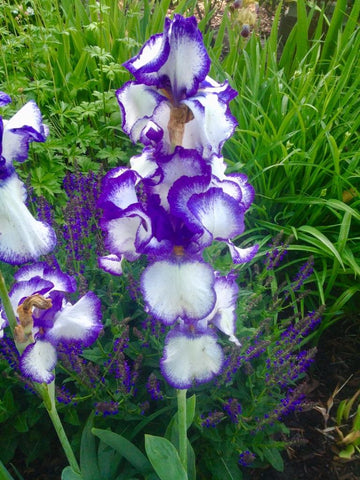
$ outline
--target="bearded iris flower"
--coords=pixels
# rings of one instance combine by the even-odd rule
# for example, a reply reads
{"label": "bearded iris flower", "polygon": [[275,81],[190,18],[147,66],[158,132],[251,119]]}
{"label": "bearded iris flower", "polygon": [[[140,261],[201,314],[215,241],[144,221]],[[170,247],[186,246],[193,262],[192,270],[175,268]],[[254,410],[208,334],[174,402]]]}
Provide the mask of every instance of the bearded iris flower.
{"label": "bearded iris flower", "polygon": [[[17,175],[13,165],[14,161],[23,162],[27,158],[30,141],[45,142],[48,132],[46,127],[42,122],[41,114],[35,102],[29,101],[10,120],[5,120],[0,115],[0,260],[12,264],[19,264],[36,259],[41,255],[49,253],[54,247],[56,243],[56,238],[53,229],[48,225],[35,219],[31,214],[25,204],[26,198],[26,190],[24,185]],[[4,92],[0,92],[0,107],[10,103],[11,99]]]}
{"label": "bearded iris flower", "polygon": [[193,385],[207,382],[222,371],[224,356],[217,333],[221,332],[233,343],[241,345],[236,336],[236,304],[238,288],[234,274],[222,275],[203,259],[203,251],[215,242],[226,243],[234,263],[243,263],[252,260],[258,247],[239,248],[232,240],[244,232],[244,217],[254,198],[254,191],[244,174],[225,175],[226,166],[221,154],[222,145],[233,133],[236,122],[229,109],[229,101],[237,95],[227,82],[219,84],[208,76],[210,62],[194,17],[186,19],[176,14],[173,20],[166,19],[163,33],[152,36],[145,44],[138,55],[124,64],[136,79],[128,82],[116,93],[122,113],[123,129],[134,142],[142,142],[145,146],[143,152],[130,160],[130,168],[118,167],[105,176],[99,204],[103,211],[101,225],[105,233],[105,245],[110,253],[98,262],[107,272],[118,275],[122,274],[122,261],[134,261],[145,255],[149,261],[141,276],[140,285],[147,313],[171,328],[166,338],[160,370],[168,383],[178,389],[187,389]]}
{"label": "bearded iris flower", "polygon": [[139,54],[123,65],[134,75],[135,81],[128,82],[116,92],[123,118],[123,128],[133,142],[141,142],[145,145],[155,146],[165,153],[171,153],[173,146],[180,145],[188,149],[197,149],[206,160],[213,154],[219,154],[223,144],[232,135],[237,122],[230,112],[228,104],[237,94],[226,82],[219,84],[208,76],[210,61],[204,45],[194,17],[186,19],[176,14],[173,20],[166,19],[164,33],[152,36],[145,44]]}
{"label": "bearded iris flower", "polygon": [[[17,281],[9,293],[9,297],[14,310],[17,314],[18,324],[15,328],[15,340],[21,353],[19,365],[23,375],[38,383],[50,383],[54,378],[53,370],[57,360],[57,346],[61,343],[77,343],[83,346],[90,346],[97,338],[102,328],[100,306],[100,301],[92,292],[88,292],[73,305],[66,300],[66,293],[73,293],[76,289],[75,279],[57,269],[52,269],[44,263],[38,263],[30,266],[22,267],[16,274]],[[6,326],[6,317],[4,311],[1,311],[2,327]]]}

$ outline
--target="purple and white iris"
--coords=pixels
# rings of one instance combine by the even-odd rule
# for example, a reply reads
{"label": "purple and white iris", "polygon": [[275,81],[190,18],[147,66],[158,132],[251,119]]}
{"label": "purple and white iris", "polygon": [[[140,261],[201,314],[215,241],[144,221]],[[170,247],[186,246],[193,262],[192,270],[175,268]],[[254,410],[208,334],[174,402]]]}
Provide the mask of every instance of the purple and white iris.
{"label": "purple and white iris", "polygon": [[[18,349],[22,352],[19,363],[22,374],[35,382],[44,383],[50,383],[54,378],[54,370],[57,359],[57,346],[64,343],[79,344],[86,347],[90,346],[97,338],[102,328],[100,305],[100,300],[92,292],[88,292],[73,305],[66,300],[66,295],[75,292],[76,288],[75,279],[57,269],[53,269],[44,263],[36,263],[22,268],[15,273],[16,282],[9,293],[10,300],[17,315],[18,324],[15,328],[15,339]],[[5,312],[0,310],[3,329],[7,324]]]}
{"label": "purple and white iris", "polygon": [[110,171],[104,178],[99,205],[103,211],[101,226],[105,233],[105,244],[110,253],[99,260],[100,266],[110,273],[121,276],[123,260],[134,261],[145,254],[150,262],[141,275],[141,289],[147,311],[151,316],[172,328],[166,338],[161,367],[163,375],[172,386],[183,389],[209,381],[222,370],[224,357],[216,332],[220,331],[237,345],[235,312],[238,288],[233,274],[222,276],[203,260],[203,251],[215,241],[225,242],[234,263],[249,262],[257,252],[257,246],[238,248],[231,240],[244,232],[244,216],[254,198],[254,191],[244,174],[225,175],[226,165],[221,155],[222,144],[233,134],[236,122],[229,109],[229,102],[237,94],[226,82],[221,85],[208,77],[210,62],[194,17],[186,19],[176,14],[173,20],[166,19],[163,33],[151,37],[145,44],[138,55],[124,64],[134,76],[136,81],[127,82],[117,93],[123,120],[123,129],[134,142],[141,141],[145,146],[143,152],[130,160],[130,168],[120,167]]}
{"label": "purple and white iris", "polygon": [[[25,205],[26,197],[26,191],[23,182],[18,178],[13,165],[14,161],[22,162],[27,159],[30,141],[45,142],[48,133],[47,128],[42,122],[41,114],[35,102],[29,101],[10,120],[5,120],[0,115],[0,260],[12,264],[19,264],[36,259],[43,254],[49,253],[54,247],[56,243],[56,238],[53,229],[48,225],[35,219]],[[0,107],[12,102],[10,97],[3,92],[0,92]]]}

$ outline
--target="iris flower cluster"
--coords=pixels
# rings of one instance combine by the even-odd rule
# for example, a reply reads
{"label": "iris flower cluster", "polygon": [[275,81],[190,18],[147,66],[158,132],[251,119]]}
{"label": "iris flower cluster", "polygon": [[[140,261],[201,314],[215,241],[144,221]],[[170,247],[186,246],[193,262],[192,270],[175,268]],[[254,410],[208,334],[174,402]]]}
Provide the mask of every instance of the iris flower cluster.
{"label": "iris flower cluster", "polygon": [[237,346],[235,309],[238,292],[235,275],[231,273],[224,276],[203,260],[203,251],[215,241],[223,242],[227,245],[234,263],[249,262],[257,252],[257,246],[239,248],[231,240],[244,232],[244,216],[254,199],[254,191],[244,174],[225,175],[226,166],[221,154],[222,145],[234,132],[236,121],[229,111],[229,103],[237,94],[226,81],[221,84],[209,77],[210,61],[195,19],[175,15],[173,20],[166,19],[163,33],[152,36],[144,45],[138,54],[124,64],[135,78],[116,92],[122,115],[122,126],[133,142],[141,142],[144,146],[142,153],[131,158],[129,168],[119,167],[112,170],[104,177],[99,205],[103,212],[101,222],[109,255],[100,258],[99,265],[111,274],[122,275],[124,261],[134,261],[145,255],[149,261],[142,274],[140,284],[146,310],[151,317],[171,327],[166,339],[161,364],[162,373],[169,384],[179,389],[187,389],[193,385],[210,381],[223,368],[224,356],[216,331],[224,332]]}
{"label": "iris flower cluster", "polygon": [[[63,343],[80,344],[86,347],[91,345],[97,338],[102,328],[100,305],[100,300],[92,292],[88,292],[74,304],[67,301],[67,295],[76,291],[76,283],[74,278],[62,272],[58,269],[49,267],[46,263],[38,262],[20,268],[15,275],[16,282],[10,291],[9,296],[12,306],[17,318],[17,325],[14,332],[14,337],[17,348],[21,353],[19,364],[22,375],[38,383],[51,383],[54,379],[54,370],[57,360],[57,347]],[[3,335],[3,329],[7,324],[7,318],[4,310],[0,308],[0,339]]]}
{"label": "iris flower cluster", "polygon": [[[16,347],[20,355],[19,366],[23,376],[40,383],[51,383],[54,378],[53,370],[57,360],[57,350],[59,345],[69,343],[90,346],[98,336],[102,326],[101,321],[100,300],[90,291],[74,304],[68,303],[67,296],[76,290],[75,279],[56,268],[52,269],[44,263],[33,263],[18,270],[15,275],[16,282],[10,292],[9,297],[16,316],[16,324],[13,328]],[[29,101],[9,120],[4,120],[0,115],[0,260],[15,265],[36,260],[42,255],[50,252],[56,245],[56,235],[51,226],[34,218],[26,206],[26,188],[14,169],[13,161],[22,162],[27,159],[30,141],[45,142],[49,129],[43,124],[40,111],[34,101]],[[9,324],[4,305],[0,305],[0,342],[4,334],[4,328]],[[4,106],[11,102],[10,96],[0,91],[0,106]]]}
{"label": "iris flower cluster", "polygon": [[[56,236],[52,228],[47,224],[36,220],[31,214],[25,204],[27,196],[25,186],[16,173],[13,165],[14,161],[22,162],[27,159],[30,141],[44,142],[48,134],[48,129],[42,122],[42,117],[39,109],[34,101],[28,101],[11,119],[6,120],[0,115],[0,260],[12,264],[21,264],[48,253],[53,249],[56,243]],[[0,108],[11,102],[11,98],[4,92],[0,92]]]}

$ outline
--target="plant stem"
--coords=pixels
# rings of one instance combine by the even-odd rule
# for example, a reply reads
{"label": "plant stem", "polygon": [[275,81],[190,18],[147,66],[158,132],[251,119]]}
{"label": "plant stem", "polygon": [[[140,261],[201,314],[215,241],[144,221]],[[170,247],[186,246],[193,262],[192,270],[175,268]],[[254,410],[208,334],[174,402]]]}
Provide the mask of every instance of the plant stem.
{"label": "plant stem", "polygon": [[43,400],[48,413],[58,437],[62,447],[70,466],[75,473],[80,473],[80,468],[77,461],[59,416],[56,408],[55,401],[55,385],[54,380],[50,385],[43,384],[39,385],[37,389]]}
{"label": "plant stem", "polygon": [[187,430],[186,407],[186,397],[187,389],[178,389],[177,392],[178,414],[178,422],[179,444],[179,453],[180,459],[184,468],[187,474]]}
{"label": "plant stem", "polygon": [[8,292],[5,283],[4,279],[0,271],[0,298],[3,305],[12,335],[13,337],[14,335],[14,330],[17,324],[17,322],[13,308],[9,298]]}

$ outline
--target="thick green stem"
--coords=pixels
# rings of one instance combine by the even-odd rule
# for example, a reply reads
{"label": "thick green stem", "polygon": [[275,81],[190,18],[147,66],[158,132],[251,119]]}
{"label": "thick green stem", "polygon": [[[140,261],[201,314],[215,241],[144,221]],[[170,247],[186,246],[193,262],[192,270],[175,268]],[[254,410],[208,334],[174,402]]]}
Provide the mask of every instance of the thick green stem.
{"label": "thick green stem", "polygon": [[187,466],[187,429],[186,406],[186,397],[187,389],[180,390],[180,388],[177,392],[178,414],[178,422],[179,444],[179,453],[180,459],[184,468],[186,472],[188,471]]}
{"label": "thick green stem", "polygon": [[3,305],[12,335],[13,337],[14,335],[14,330],[17,325],[17,322],[13,308],[9,298],[8,293],[3,276],[2,275],[0,271],[0,295],[1,301]]}
{"label": "thick green stem", "polygon": [[43,384],[39,385],[37,389],[43,400],[48,413],[63,449],[68,461],[70,466],[75,473],[80,473],[80,468],[74,454],[71,446],[64,429],[56,408],[55,401],[55,397],[54,393],[55,385],[53,381],[50,385]]}

